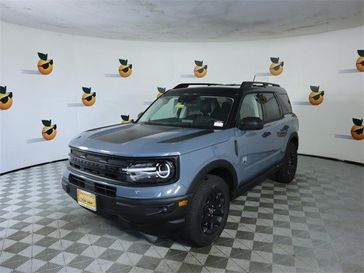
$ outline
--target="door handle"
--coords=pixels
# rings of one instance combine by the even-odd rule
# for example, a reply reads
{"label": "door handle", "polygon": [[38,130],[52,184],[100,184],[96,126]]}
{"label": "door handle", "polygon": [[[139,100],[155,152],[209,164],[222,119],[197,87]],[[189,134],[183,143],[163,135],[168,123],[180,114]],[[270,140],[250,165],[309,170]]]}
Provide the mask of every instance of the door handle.
{"label": "door handle", "polygon": [[262,136],[262,137],[266,138],[264,137],[267,137],[271,135],[271,132],[267,131],[263,133]]}

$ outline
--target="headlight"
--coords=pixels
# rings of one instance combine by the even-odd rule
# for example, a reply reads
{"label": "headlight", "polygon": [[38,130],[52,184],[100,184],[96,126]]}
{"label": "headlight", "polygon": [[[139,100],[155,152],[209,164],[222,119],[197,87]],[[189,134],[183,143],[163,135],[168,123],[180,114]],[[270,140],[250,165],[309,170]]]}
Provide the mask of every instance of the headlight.
{"label": "headlight", "polygon": [[150,183],[166,182],[171,180],[176,177],[176,168],[175,163],[171,160],[157,160],[155,161],[133,162],[126,167],[121,169],[122,174],[125,176],[128,182],[152,182]]}

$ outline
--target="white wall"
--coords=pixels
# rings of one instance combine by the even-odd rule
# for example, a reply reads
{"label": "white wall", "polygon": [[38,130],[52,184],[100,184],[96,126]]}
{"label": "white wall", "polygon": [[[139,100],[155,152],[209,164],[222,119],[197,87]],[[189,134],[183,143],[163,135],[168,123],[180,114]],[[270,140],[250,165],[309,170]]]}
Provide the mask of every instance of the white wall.
{"label": "white wall", "polygon": [[[252,80],[255,73],[267,73],[270,62],[269,57],[278,55],[285,63],[285,70],[279,77],[258,76],[256,80],[272,81],[280,84],[287,89],[293,102],[307,102],[310,85],[320,85],[325,92],[325,100],[321,106],[292,105],[300,120],[300,152],[360,162],[364,162],[364,141],[356,141],[346,138],[337,138],[334,134],[349,135],[353,117],[364,118],[364,73],[354,72],[357,50],[364,48],[363,37],[364,31],[363,27],[315,35],[263,41],[224,43],[171,43],[119,41],[68,35],[32,29],[0,22],[0,85],[5,85],[14,95],[14,105],[8,110],[0,110],[0,173],[22,167],[67,157],[68,149],[67,145],[71,138],[86,129],[120,122],[120,114],[130,114],[134,117],[146,107],[145,103],[154,100],[157,86],[170,88],[181,82],[210,82],[239,83],[245,80]],[[47,53],[54,61],[54,71],[49,75],[32,74],[38,60],[37,51]],[[52,141],[36,141],[41,137],[42,119],[51,119],[58,127],[58,136]],[[82,86],[91,86],[93,91],[97,92],[97,101],[93,107],[70,106],[81,102]],[[105,74],[117,74],[120,58],[127,58],[134,68],[133,75],[127,78],[105,76]],[[208,66],[208,75],[202,79],[191,78],[194,60],[203,60]],[[340,69],[350,73],[339,73]]]}

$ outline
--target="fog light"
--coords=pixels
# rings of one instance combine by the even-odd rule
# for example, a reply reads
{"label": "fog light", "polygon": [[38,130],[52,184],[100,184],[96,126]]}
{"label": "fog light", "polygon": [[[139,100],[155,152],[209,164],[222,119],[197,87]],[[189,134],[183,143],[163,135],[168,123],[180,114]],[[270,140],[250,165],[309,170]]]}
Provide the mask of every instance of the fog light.
{"label": "fog light", "polygon": [[188,200],[182,200],[178,202],[178,206],[181,207],[186,206],[188,204]]}

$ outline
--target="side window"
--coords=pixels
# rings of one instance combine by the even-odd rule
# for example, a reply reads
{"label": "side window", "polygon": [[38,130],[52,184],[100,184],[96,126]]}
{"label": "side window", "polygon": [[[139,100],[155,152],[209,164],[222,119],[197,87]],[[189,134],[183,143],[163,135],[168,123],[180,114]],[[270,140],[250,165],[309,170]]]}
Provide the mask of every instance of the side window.
{"label": "side window", "polygon": [[240,120],[247,117],[257,117],[263,120],[263,116],[262,109],[260,102],[258,98],[260,94],[249,94],[244,97],[244,98],[239,111],[239,118]]}
{"label": "side window", "polygon": [[282,107],[283,115],[292,113],[292,108],[291,103],[287,94],[279,94],[279,100]]}
{"label": "side window", "polygon": [[262,94],[258,94],[260,102],[261,102],[263,109],[264,123],[269,123],[269,122],[277,120],[281,118],[281,114],[279,106],[273,93],[260,93]]}

